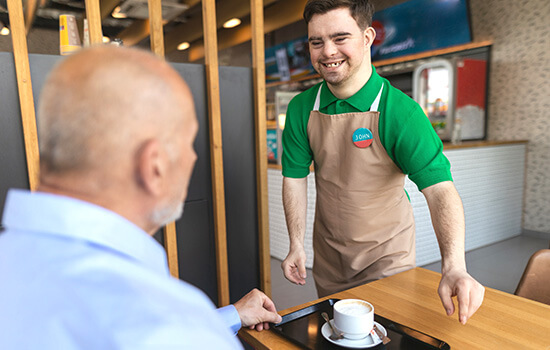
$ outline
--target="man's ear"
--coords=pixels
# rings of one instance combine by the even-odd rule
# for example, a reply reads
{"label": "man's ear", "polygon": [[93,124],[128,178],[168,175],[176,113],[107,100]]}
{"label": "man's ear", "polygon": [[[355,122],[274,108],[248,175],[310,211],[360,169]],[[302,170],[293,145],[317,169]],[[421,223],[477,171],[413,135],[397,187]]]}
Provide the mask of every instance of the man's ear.
{"label": "man's ear", "polygon": [[138,183],[142,186],[144,191],[148,192],[153,195],[157,196],[162,194],[166,185],[166,180],[168,165],[168,159],[165,151],[157,139],[152,139],[143,143],[138,152],[137,158],[136,175],[138,179]]}
{"label": "man's ear", "polygon": [[367,48],[370,48],[372,45],[376,36],[376,32],[374,28],[373,27],[369,27],[364,31],[365,39],[365,44]]}

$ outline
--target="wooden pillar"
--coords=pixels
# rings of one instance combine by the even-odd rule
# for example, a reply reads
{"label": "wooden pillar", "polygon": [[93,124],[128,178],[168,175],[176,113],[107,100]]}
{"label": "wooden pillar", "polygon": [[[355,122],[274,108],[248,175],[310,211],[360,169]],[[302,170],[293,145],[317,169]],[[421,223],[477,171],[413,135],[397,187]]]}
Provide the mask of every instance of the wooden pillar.
{"label": "wooden pillar", "polygon": [[149,22],[150,26],[151,40],[151,49],[154,53],[160,57],[164,57],[164,43],[163,26],[162,11],[161,0],[148,0]]}
{"label": "wooden pillar", "polygon": [[29,181],[29,186],[31,191],[35,190],[38,185],[39,175],[39,151],[36,122],[34,102],[31,79],[24,17],[22,5],[22,1],[18,0],[7,0],[13,47],[14,57],[20,104],[22,123]]}
{"label": "wooden pillar", "polygon": [[97,44],[101,44],[103,41],[103,37],[101,23],[101,17],[99,0],[85,0],[86,16],[88,21],[88,25],[91,45]]}
{"label": "wooden pillar", "polygon": [[267,161],[266,110],[265,62],[264,39],[264,25],[263,0],[250,0],[251,10],[250,16],[251,20],[252,34],[251,38],[254,87],[255,113],[256,155],[257,191],[258,208],[260,277],[261,289],[271,298],[271,279],[269,235],[268,198],[267,179]]}
{"label": "wooden pillar", "polygon": [[218,302],[219,306],[224,306],[229,304],[229,291],[227,245],[226,232],[225,199],[223,165],[221,118],[219,82],[216,15],[215,0],[202,0],[202,5],[203,27],[205,46],[205,68],[206,72],[209,118],[210,151],[211,159],[213,202],[214,220],[216,247],[217,267]]}
{"label": "wooden pillar", "polygon": [[[164,57],[164,47],[163,24],[161,0],[148,0],[149,19],[151,38],[151,49],[158,57]],[[163,228],[164,240],[164,244],[167,254],[167,259],[170,272],[173,277],[179,278],[178,252],[177,249],[177,235],[175,222],[171,222]]]}

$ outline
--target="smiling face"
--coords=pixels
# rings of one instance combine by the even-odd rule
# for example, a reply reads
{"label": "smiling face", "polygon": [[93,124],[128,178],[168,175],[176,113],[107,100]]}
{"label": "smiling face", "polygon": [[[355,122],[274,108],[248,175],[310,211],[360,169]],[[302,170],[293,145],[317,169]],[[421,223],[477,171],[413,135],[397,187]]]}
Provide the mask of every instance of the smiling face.
{"label": "smiling face", "polygon": [[359,90],[369,79],[372,71],[370,57],[370,47],[376,34],[371,26],[362,31],[351,14],[348,8],[338,8],[323,14],[317,14],[313,16],[308,24],[308,36],[311,60],[314,68],[326,81],[332,92],[339,98],[347,98]]}

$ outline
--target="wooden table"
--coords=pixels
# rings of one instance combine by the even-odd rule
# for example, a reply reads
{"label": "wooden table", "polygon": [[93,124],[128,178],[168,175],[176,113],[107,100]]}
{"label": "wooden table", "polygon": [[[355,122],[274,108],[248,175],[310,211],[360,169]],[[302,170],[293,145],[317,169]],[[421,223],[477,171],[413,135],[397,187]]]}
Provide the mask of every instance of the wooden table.
{"label": "wooden table", "polygon": [[[441,274],[421,268],[416,268],[411,270],[304,304],[281,311],[280,315],[284,315],[329,298],[361,298],[374,304],[376,314],[435,337],[448,343],[452,350],[471,349],[499,350],[508,349],[533,349],[550,350],[550,306],[493,289],[487,287],[483,304],[474,316],[465,325],[459,324],[457,312],[448,318],[445,313],[437,293],[437,289]],[[239,332],[239,336],[256,349],[300,349],[272,330],[259,332],[252,330],[244,329]]]}

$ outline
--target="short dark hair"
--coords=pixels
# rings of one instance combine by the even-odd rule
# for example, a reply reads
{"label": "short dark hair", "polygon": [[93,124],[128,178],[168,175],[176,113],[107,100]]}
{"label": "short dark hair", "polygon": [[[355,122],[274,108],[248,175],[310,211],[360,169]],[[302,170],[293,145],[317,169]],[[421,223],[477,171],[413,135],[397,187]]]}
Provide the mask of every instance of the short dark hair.
{"label": "short dark hair", "polygon": [[374,13],[374,5],[368,0],[308,0],[305,6],[303,14],[304,19],[307,25],[314,15],[319,14],[324,14],[332,10],[339,8],[349,8],[351,15],[355,20],[361,30],[364,30],[372,25],[372,17]]}

